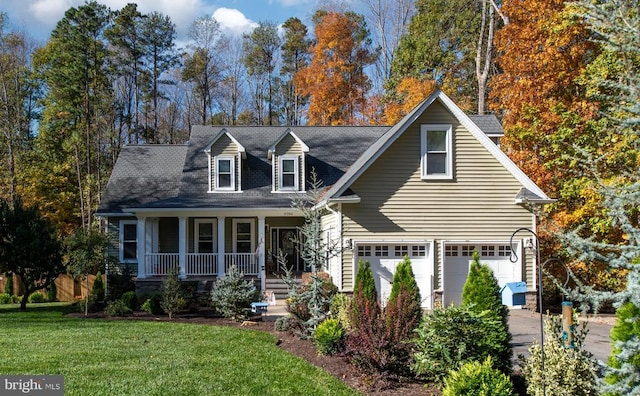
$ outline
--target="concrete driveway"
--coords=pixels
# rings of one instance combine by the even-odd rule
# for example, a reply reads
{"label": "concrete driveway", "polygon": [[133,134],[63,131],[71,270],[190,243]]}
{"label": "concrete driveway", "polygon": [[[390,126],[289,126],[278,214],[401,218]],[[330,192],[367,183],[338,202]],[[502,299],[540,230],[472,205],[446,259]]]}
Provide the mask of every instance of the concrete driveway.
{"label": "concrete driveway", "polygon": [[[515,368],[517,365],[517,357],[519,354],[528,355],[528,349],[532,344],[534,339],[539,342],[540,338],[540,317],[539,313],[523,309],[511,309],[509,319],[509,328],[513,338],[514,364]],[[609,337],[611,329],[615,323],[615,316],[602,314],[595,317],[587,318],[588,324],[587,328],[588,332],[585,343],[585,349],[592,353],[596,359],[606,362],[611,351],[610,337]],[[580,316],[579,320],[582,322],[585,318]]]}

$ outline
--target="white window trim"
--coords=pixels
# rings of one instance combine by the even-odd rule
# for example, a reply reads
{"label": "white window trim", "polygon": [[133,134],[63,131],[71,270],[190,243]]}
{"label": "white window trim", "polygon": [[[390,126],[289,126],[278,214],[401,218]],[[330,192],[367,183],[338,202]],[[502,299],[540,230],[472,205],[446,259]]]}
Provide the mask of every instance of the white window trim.
{"label": "white window trim", "polygon": [[[278,191],[285,191],[289,192],[294,191],[299,191],[299,181],[300,177],[299,172],[299,160],[298,156],[291,155],[278,156]],[[283,167],[282,165],[283,161],[288,161],[290,160],[294,161],[294,187],[283,187],[282,183],[283,177]]]}
{"label": "white window trim", "polygon": [[[421,178],[424,180],[449,180],[453,179],[453,163],[452,124],[423,124],[421,127]],[[427,131],[444,131],[447,133],[446,140],[446,173],[440,174],[427,174],[427,157],[428,156],[426,144],[427,144]]]}
{"label": "white window trim", "polygon": [[200,224],[211,224],[212,226],[213,239],[212,242],[212,249],[214,254],[217,253],[217,221],[214,219],[194,219],[194,253],[199,253],[199,241],[200,243],[199,237],[200,235],[199,230]]}
{"label": "white window trim", "polygon": [[[122,263],[137,263],[138,261],[137,257],[138,253],[138,245],[140,242],[137,237],[138,233],[137,234],[138,220],[120,220],[119,225],[119,261]],[[135,225],[136,227],[136,240],[135,238],[136,246],[136,259],[124,259],[124,225]]]}
{"label": "white window trim", "polygon": [[[236,172],[235,156],[222,155],[214,157],[215,173],[214,180],[215,178],[215,187],[214,191],[222,191],[227,192],[236,190],[235,186],[236,186],[235,174]],[[222,160],[230,161],[231,165],[230,170],[231,182],[229,187],[219,187],[219,169],[218,162]]]}
{"label": "white window trim", "polygon": [[255,221],[252,219],[233,219],[232,224],[232,245],[233,253],[237,253],[237,232],[238,224],[244,224],[249,223],[250,227],[251,251],[255,253]]}

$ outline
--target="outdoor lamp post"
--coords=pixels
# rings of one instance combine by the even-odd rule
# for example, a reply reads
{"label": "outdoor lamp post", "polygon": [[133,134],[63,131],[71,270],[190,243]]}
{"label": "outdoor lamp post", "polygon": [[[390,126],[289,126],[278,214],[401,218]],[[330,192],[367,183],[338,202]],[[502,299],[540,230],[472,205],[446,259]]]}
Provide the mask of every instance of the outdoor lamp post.
{"label": "outdoor lamp post", "polygon": [[542,266],[540,260],[540,253],[538,237],[534,231],[526,227],[522,227],[513,232],[510,238],[510,248],[511,252],[510,259],[511,263],[517,263],[518,258],[514,244],[514,238],[517,233],[521,232],[528,232],[534,237],[531,241],[530,245],[525,247],[531,248],[536,255],[536,260],[538,280],[538,299],[540,319],[540,336],[541,358],[541,371],[543,395],[546,395],[546,389],[544,373],[544,325],[542,303],[543,290],[542,289]]}

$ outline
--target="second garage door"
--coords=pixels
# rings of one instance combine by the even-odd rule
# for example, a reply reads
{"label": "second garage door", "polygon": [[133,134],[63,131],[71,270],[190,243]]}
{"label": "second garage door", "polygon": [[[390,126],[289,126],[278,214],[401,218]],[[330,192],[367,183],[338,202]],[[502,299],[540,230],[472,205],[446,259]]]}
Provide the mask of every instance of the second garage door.
{"label": "second garage door", "polygon": [[508,282],[517,282],[522,280],[522,274],[520,260],[514,263],[510,261],[511,251],[510,246],[508,242],[489,243],[485,242],[460,244],[450,243],[443,243],[444,256],[443,269],[443,303],[445,307],[451,304],[461,304],[462,300],[462,290],[468,274],[473,251],[476,250],[480,253],[480,262],[489,266],[492,270],[497,279],[501,289]]}

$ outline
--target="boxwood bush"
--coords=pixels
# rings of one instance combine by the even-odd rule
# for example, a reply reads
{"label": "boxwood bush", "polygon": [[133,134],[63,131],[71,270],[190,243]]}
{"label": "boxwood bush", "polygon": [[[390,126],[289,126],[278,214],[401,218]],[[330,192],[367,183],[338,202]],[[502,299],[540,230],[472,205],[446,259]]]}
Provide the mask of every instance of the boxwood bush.
{"label": "boxwood bush", "polygon": [[320,323],[316,329],[314,335],[314,343],[319,354],[328,356],[337,354],[344,351],[345,345],[346,332],[345,330],[337,319],[330,318]]}

